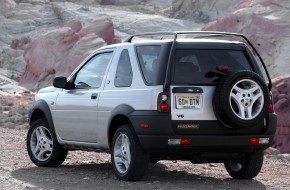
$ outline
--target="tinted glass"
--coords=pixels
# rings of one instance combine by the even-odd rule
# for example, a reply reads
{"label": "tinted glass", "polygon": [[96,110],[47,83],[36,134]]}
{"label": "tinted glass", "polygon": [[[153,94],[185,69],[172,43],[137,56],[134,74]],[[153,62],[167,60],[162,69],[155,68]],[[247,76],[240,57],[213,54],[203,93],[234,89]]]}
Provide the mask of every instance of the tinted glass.
{"label": "tinted glass", "polygon": [[81,69],[77,74],[76,78],[74,83],[76,88],[99,88],[101,85],[106,69],[109,63],[112,56],[112,52],[108,52],[110,53],[105,53],[99,54],[90,59]]}
{"label": "tinted glass", "polygon": [[116,87],[127,87],[131,86],[133,77],[133,74],[130,59],[128,50],[124,49],[121,54],[119,59],[117,68],[116,72],[115,79],[114,83]]}
{"label": "tinted glass", "polygon": [[140,46],[136,48],[137,50],[138,57],[142,72],[145,80],[147,84],[151,85],[160,83],[158,80],[158,68],[160,68],[160,62],[161,62],[159,57],[160,57],[161,46],[153,45],[155,46]]}
{"label": "tinted glass", "polygon": [[174,82],[177,84],[210,84],[215,81],[216,77],[210,78],[205,77],[206,73],[210,72],[214,72],[218,66],[227,66],[230,71],[248,70],[252,70],[250,64],[243,51],[237,50],[211,50],[207,49],[203,50],[198,50],[192,49],[194,50],[177,50],[174,63]]}

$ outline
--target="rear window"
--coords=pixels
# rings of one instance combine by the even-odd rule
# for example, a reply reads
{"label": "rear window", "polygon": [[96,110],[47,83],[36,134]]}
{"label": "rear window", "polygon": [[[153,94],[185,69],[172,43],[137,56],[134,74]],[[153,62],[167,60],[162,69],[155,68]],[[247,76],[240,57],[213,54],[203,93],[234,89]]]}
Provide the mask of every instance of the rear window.
{"label": "rear window", "polygon": [[212,84],[217,77],[211,78],[206,78],[205,75],[208,72],[212,71],[216,71],[217,66],[227,66],[230,71],[248,70],[252,71],[251,66],[245,54],[242,50],[214,50],[206,49],[202,50],[188,49],[184,50],[180,49],[176,51],[174,66],[174,83],[179,84]]}

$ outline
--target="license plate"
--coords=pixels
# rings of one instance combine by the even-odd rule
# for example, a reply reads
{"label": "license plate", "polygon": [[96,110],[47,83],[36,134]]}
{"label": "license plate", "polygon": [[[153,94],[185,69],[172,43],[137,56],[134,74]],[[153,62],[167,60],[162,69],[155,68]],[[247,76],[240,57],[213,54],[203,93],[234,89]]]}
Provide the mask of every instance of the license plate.
{"label": "license plate", "polygon": [[201,99],[201,95],[199,94],[197,95],[176,95],[176,108],[179,109],[200,109],[202,105],[200,104],[202,104]]}

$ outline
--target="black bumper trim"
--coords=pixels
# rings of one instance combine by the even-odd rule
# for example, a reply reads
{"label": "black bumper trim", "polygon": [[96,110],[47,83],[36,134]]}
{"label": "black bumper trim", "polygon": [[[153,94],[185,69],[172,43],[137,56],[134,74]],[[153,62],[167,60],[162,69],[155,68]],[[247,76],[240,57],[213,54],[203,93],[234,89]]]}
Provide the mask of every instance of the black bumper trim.
{"label": "black bumper trim", "polygon": [[[156,153],[180,153],[191,154],[203,152],[225,152],[232,153],[243,152],[248,153],[256,151],[254,150],[266,149],[272,144],[273,140],[273,135],[264,135],[242,136],[160,136],[138,135],[139,139],[142,146],[147,152]],[[168,145],[168,139],[180,139],[183,138],[191,138],[192,142],[191,145]],[[254,145],[250,144],[250,137],[263,138],[269,138],[269,144],[258,144]]]}

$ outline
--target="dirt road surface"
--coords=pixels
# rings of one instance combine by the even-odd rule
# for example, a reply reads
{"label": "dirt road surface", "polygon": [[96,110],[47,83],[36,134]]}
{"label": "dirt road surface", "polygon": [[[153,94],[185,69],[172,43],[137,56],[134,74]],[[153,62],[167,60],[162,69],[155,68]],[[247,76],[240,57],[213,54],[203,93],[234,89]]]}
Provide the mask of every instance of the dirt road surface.
{"label": "dirt road surface", "polygon": [[26,152],[26,130],[0,128],[0,190],[39,189],[53,189],[57,190],[76,189],[125,189],[129,190],[156,189],[203,189],[253,189],[257,190],[264,189],[281,189],[290,190],[290,162],[288,157],[281,158],[266,156],[263,168],[260,174],[254,180],[237,180],[231,179],[224,169],[223,164],[202,164],[194,165],[189,162],[181,161],[174,163],[170,161],[161,161],[156,164],[151,164],[143,180],[138,182],[126,182],[118,180],[113,173],[110,161],[110,156],[107,154],[91,152],[75,151],[70,152],[65,162],[60,166],[56,168],[39,168],[32,164]]}

